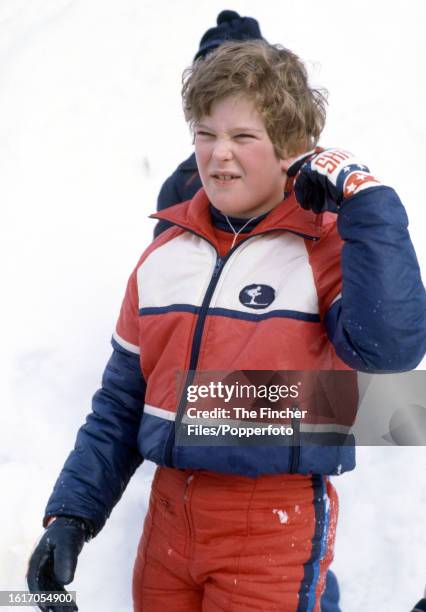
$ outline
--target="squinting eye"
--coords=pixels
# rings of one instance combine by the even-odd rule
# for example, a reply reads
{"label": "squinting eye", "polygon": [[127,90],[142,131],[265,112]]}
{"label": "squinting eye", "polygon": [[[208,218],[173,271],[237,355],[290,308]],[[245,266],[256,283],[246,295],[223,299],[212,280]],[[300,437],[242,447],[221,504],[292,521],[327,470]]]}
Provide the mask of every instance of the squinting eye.
{"label": "squinting eye", "polygon": [[205,131],[197,131],[196,134],[196,136],[211,137],[214,135],[210,133]]}
{"label": "squinting eye", "polygon": [[236,135],[236,138],[253,138],[255,137],[250,134],[243,134],[245,133]]}

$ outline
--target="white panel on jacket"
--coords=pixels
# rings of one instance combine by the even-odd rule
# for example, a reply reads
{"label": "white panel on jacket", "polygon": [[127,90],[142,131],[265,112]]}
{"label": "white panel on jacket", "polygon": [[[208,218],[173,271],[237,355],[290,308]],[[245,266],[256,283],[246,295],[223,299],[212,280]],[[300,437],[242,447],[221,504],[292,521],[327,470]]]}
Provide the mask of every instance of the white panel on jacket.
{"label": "white panel on jacket", "polygon": [[185,232],[156,249],[147,257],[138,270],[137,275],[139,302],[139,308],[165,307],[176,304],[200,306],[210,281],[216,262],[216,251],[208,242],[189,232]]}
{"label": "white panel on jacket", "polygon": [[228,261],[222,271],[221,277],[210,304],[211,308],[224,308],[246,313],[261,314],[279,310],[292,310],[304,313],[319,314],[317,294],[313,274],[303,238],[287,233],[275,233],[254,237],[241,245]]}
{"label": "white panel on jacket", "polygon": [[132,344],[131,343],[127,341],[118,334],[115,330],[112,335],[112,336],[117,343],[123,348],[131,353],[139,355],[140,353],[140,347]]}

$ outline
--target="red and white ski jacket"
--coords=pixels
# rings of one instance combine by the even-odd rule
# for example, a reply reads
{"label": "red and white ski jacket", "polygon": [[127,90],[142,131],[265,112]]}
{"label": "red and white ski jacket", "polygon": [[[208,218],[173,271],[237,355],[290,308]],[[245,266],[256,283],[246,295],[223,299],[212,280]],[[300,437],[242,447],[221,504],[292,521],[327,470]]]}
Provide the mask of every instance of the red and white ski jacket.
{"label": "red and white ski jacket", "polygon": [[342,473],[354,467],[354,446],[324,446],[320,444],[297,446],[216,446],[175,444],[175,426],[182,418],[183,403],[176,382],[176,374],[189,371],[286,370],[339,370],[396,371],[414,368],[425,353],[425,293],[408,233],[405,212],[394,190],[383,186],[370,188],[345,201],[337,219],[333,214],[316,215],[300,208],[291,194],[225,254],[212,220],[205,191],[200,190],[191,201],[170,208],[154,217],[168,220],[173,226],[158,237],[143,254],[130,278],[113,340],[114,352],[105,371],[102,387],[94,397],[93,410],[77,437],[76,447],[66,462],[46,510],[46,515],[71,514],[90,518],[98,531],[123,491],[131,474],[144,457],[167,467],[202,469],[249,476],[289,472],[325,474]]}

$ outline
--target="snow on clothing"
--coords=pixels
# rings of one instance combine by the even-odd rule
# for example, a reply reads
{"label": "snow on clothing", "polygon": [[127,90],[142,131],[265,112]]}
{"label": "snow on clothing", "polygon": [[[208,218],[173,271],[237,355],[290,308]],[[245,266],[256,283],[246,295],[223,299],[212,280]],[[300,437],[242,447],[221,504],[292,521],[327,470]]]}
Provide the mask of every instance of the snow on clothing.
{"label": "snow on clothing", "polygon": [[331,563],[337,515],[337,496],[327,477],[317,476],[311,478],[293,474],[266,476],[257,479],[219,474],[213,472],[158,468],[154,478],[148,513],[138,550],[133,579],[133,596],[136,612],[158,612],[167,601],[167,612],[196,611],[210,612],[285,611],[299,612],[317,610],[319,597],[324,587],[326,569]]}
{"label": "snow on clothing", "polygon": [[[207,197],[201,190],[192,201],[168,209],[160,215],[176,225],[160,236],[145,252],[131,276],[113,341],[114,351],[104,374],[102,387],[94,396],[92,412],[78,434],[75,448],[67,460],[46,509],[46,516],[69,514],[89,519],[98,533],[143,456],[161,465],[184,469],[199,469],[248,477],[288,473],[325,475],[354,468],[353,447],[302,447],[297,458],[289,447],[216,447],[214,453],[203,447],[175,447],[174,442],[174,422],[179,402],[175,392],[174,372],[195,367],[206,370],[277,369],[340,369],[348,366],[366,370],[401,370],[414,368],[423,356],[425,344],[425,296],[415,256],[407,231],[405,212],[393,189],[377,186],[346,200],[339,215],[338,230],[345,242],[344,250],[331,215],[318,216],[301,209],[291,195],[240,240],[230,254],[223,256],[230,239],[212,225]],[[276,298],[265,310],[251,310],[237,299],[242,288],[254,282],[274,286]]]}
{"label": "snow on clothing", "polygon": [[[188,158],[181,163],[173,173],[166,180],[163,184],[157,199],[157,210],[161,212],[172,205],[190,200],[201,187],[201,184],[194,152]],[[163,219],[160,219],[154,229],[154,237],[157,237],[173,224]]]}

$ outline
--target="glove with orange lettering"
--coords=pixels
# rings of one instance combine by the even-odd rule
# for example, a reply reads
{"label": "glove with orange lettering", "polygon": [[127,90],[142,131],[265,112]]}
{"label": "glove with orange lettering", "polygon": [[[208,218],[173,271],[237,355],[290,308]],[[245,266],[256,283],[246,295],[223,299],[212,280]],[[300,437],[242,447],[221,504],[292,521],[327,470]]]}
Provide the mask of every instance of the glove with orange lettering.
{"label": "glove with orange lettering", "polygon": [[292,162],[287,171],[288,176],[292,182],[296,199],[302,208],[319,213],[327,211],[337,212],[343,201],[365,189],[382,184],[371,175],[368,167],[357,159],[352,153],[336,148],[326,149],[318,148],[302,155]]}

